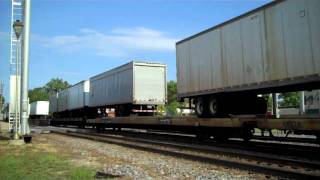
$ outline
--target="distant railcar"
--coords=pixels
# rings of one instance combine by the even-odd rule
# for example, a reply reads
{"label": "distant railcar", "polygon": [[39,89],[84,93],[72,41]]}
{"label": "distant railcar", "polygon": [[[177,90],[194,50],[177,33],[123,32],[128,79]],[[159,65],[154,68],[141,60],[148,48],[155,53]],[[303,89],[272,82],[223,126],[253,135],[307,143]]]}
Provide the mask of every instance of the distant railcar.
{"label": "distant railcar", "polygon": [[56,118],[93,118],[103,116],[105,115],[107,109],[115,109],[116,116],[128,116],[132,114],[153,115],[156,111],[156,105],[165,105],[167,92],[166,85],[166,65],[157,63],[143,62],[131,62],[100,74],[93,77],[89,80],[80,82],[50,97],[50,110]]}
{"label": "distant railcar", "polygon": [[87,116],[89,103],[89,98],[90,82],[87,80],[78,83],[56,94],[52,94],[50,97],[50,111],[54,117],[69,118],[84,118]]}
{"label": "distant railcar", "polygon": [[143,62],[131,62],[100,74],[90,78],[91,87],[90,88],[90,108],[114,108],[117,116],[127,116],[132,113],[139,114],[153,114],[156,110],[156,105],[164,105],[166,102],[166,65],[157,63]]}

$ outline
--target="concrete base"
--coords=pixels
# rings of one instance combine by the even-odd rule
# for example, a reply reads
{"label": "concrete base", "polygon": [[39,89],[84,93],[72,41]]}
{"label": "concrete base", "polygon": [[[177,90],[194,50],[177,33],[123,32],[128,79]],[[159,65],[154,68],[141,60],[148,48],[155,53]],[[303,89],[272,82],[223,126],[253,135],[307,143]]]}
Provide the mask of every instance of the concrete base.
{"label": "concrete base", "polygon": [[26,142],[22,139],[17,139],[19,140],[9,140],[9,144],[12,145],[19,145],[17,146],[21,145],[24,145],[25,143]]}

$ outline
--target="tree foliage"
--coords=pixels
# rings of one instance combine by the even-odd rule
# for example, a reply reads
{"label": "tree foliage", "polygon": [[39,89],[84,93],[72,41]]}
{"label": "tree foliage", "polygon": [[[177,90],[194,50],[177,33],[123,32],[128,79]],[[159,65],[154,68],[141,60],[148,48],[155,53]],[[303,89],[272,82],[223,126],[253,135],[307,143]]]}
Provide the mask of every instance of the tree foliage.
{"label": "tree foliage", "polygon": [[171,81],[167,82],[167,94],[168,104],[171,104],[177,102],[177,83],[174,81]]}
{"label": "tree foliage", "polygon": [[29,90],[29,102],[31,103],[37,101],[48,101],[49,99],[49,93],[45,92],[47,91],[42,87],[37,87],[39,88],[35,88],[31,90]]}
{"label": "tree foliage", "polygon": [[0,112],[4,106],[5,100],[4,96],[0,95]]}
{"label": "tree foliage", "polygon": [[300,98],[299,96],[299,92],[285,92],[287,93],[283,93],[279,94],[279,99],[281,99],[281,101],[279,103],[280,106],[285,107],[295,107],[299,106],[299,102]]}
{"label": "tree foliage", "polygon": [[51,93],[55,93],[63,90],[69,87],[71,85],[68,82],[63,80],[64,79],[58,78],[52,78],[44,87],[45,91],[50,94]]}
{"label": "tree foliage", "polygon": [[167,96],[168,102],[165,107],[167,114],[168,115],[172,116],[177,115],[177,108],[182,106],[182,103],[178,102],[177,101],[177,83],[174,81],[171,81],[167,82]]}
{"label": "tree foliage", "polygon": [[53,78],[44,86],[43,87],[39,87],[29,90],[29,102],[31,103],[37,101],[48,101],[51,93],[55,93],[63,90],[69,87],[70,85],[68,82],[63,80],[59,78]]}

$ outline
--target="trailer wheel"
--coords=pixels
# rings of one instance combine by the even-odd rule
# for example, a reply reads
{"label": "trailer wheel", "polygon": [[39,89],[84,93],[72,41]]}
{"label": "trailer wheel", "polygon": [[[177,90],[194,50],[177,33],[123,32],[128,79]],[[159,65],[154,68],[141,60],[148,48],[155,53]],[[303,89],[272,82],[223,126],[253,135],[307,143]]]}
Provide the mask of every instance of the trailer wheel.
{"label": "trailer wheel", "polygon": [[206,104],[203,98],[201,97],[200,97],[196,99],[195,107],[195,111],[198,117],[205,117],[207,115],[206,108],[207,110]]}
{"label": "trailer wheel", "polygon": [[216,116],[218,112],[218,102],[216,98],[215,97],[211,97],[209,100],[209,114],[212,116]]}
{"label": "trailer wheel", "polygon": [[124,117],[122,116],[128,116],[129,115],[128,106],[126,105],[122,105],[118,106],[118,114],[116,115],[120,116]]}
{"label": "trailer wheel", "polygon": [[259,114],[266,114],[267,112],[267,101],[262,97],[258,97],[256,100],[256,104],[255,109],[256,107],[256,112],[254,113]]}

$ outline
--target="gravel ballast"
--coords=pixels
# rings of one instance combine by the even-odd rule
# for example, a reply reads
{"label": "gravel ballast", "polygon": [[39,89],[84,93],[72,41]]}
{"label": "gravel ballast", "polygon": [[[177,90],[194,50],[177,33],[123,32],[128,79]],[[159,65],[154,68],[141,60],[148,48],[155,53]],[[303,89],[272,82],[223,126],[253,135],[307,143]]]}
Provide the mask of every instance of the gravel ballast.
{"label": "gravel ballast", "polygon": [[64,153],[71,155],[73,164],[84,165],[97,169],[97,178],[101,177],[127,179],[202,179],[265,179],[266,175],[252,173],[245,171],[219,166],[212,164],[197,162],[176,157],[170,156],[124,147],[117,145],[98,142],[77,138],[54,134],[36,134],[33,138],[33,143],[37,143],[44,144],[44,147],[48,150]]}

